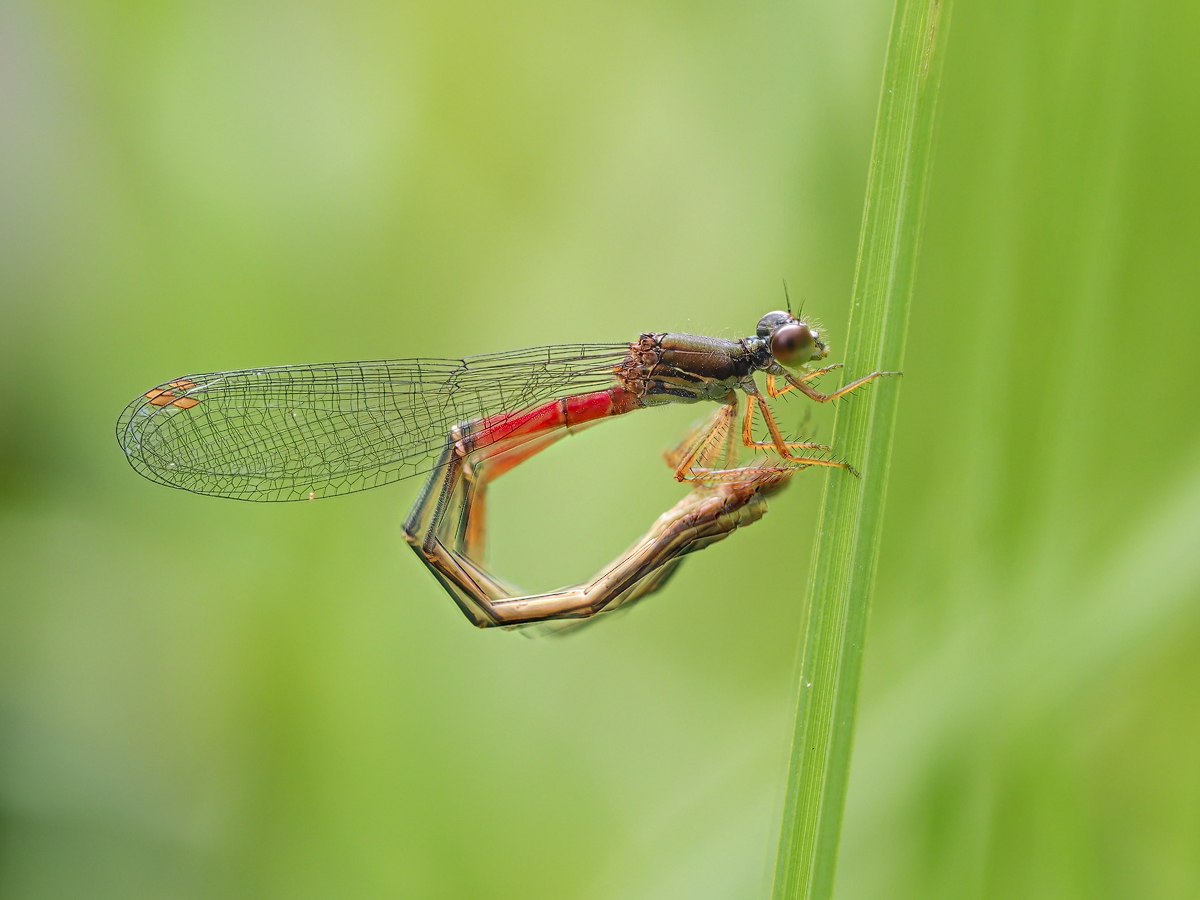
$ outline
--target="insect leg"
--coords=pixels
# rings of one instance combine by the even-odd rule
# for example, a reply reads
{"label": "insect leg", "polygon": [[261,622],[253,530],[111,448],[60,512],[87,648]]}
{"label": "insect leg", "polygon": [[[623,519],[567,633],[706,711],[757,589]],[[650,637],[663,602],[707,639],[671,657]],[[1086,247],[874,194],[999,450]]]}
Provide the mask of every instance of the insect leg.
{"label": "insect leg", "polygon": [[[733,435],[733,420],[738,417],[737,395],[730,394],[715,413],[688,434],[678,446],[666,454],[666,460],[673,466],[677,481],[696,481],[711,485],[721,481],[727,484],[748,478],[748,473],[777,472],[790,472],[795,466],[736,466],[737,458]],[[747,446],[774,448],[775,444],[757,443],[751,431],[754,414],[755,395],[746,395],[745,417],[742,426],[742,442]],[[799,448],[829,450],[822,444],[800,443],[785,443],[786,448]],[[724,450],[726,468],[716,469],[711,466],[721,455]],[[788,457],[787,461],[806,462],[805,457]]]}
{"label": "insect leg", "polygon": [[[742,427],[742,441],[744,446],[752,448],[769,448],[778,450],[785,459],[791,459],[784,449],[814,449],[828,451],[832,448],[825,445],[813,442],[784,442],[781,434],[767,405],[760,395],[748,393]],[[755,441],[753,437],[753,425],[755,406],[761,407],[764,417],[772,436],[772,440],[768,442]]]}
{"label": "insect leg", "polygon": [[729,437],[733,420],[736,416],[736,395],[731,393],[717,410],[707,419],[689,431],[678,445],[664,454],[666,461],[674,469],[677,480],[685,480],[680,476],[696,466],[710,466],[724,450],[727,465],[734,461],[730,454]]}
{"label": "insect leg", "polygon": [[[775,375],[767,372],[766,379],[767,394],[774,399],[794,389],[794,385],[788,383],[783,388],[778,387]],[[805,374],[799,377],[799,381],[807,383],[813,379],[840,367],[844,364],[836,363]]]}
{"label": "insect leg", "polygon": [[790,386],[799,390],[810,398],[818,402],[827,402],[841,397],[879,377],[886,376],[901,375],[903,372],[874,372],[860,378],[830,394],[822,393],[806,383],[808,379],[798,378],[784,369],[783,373]]}
{"label": "insect leg", "polygon": [[[846,462],[815,457],[793,455],[791,449],[812,449],[829,450],[828,446],[807,442],[788,442],[784,440],[772,413],[765,400],[759,394],[747,394],[747,413],[743,428],[743,441],[747,446],[773,449],[787,461],[804,465],[814,465],[844,468],[857,476],[858,472]],[[751,432],[752,420],[752,410],[755,405],[760,409],[772,438],[771,442],[761,442],[753,441]]]}
{"label": "insect leg", "polygon": [[[794,471],[799,467],[791,465],[767,466],[757,465],[736,467],[737,456],[733,422],[737,415],[736,395],[731,393],[711,417],[688,434],[681,444],[665,455],[668,463],[675,467],[675,476],[678,481],[705,484],[730,484],[771,473],[780,474]],[[723,452],[725,468],[711,468],[713,464]],[[749,432],[749,418],[743,426],[743,441]],[[752,407],[747,403],[747,416],[752,415]],[[809,447],[821,446],[805,444]]]}

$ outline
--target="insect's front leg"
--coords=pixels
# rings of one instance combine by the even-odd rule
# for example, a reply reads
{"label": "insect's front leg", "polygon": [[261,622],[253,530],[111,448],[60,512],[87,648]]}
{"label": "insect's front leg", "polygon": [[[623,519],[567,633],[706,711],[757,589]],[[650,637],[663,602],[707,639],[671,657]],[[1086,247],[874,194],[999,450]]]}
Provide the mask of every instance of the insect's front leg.
{"label": "insect's front leg", "polygon": [[[766,386],[768,395],[773,398],[781,396],[794,389],[794,385],[786,383],[783,387],[779,387],[775,375],[769,371],[766,375]],[[800,381],[806,383],[835,369],[842,368],[842,363],[837,363],[805,373],[798,377]]]}
{"label": "insect's front leg", "polygon": [[897,371],[891,371],[887,372],[879,371],[871,373],[856,380],[829,394],[822,393],[807,383],[808,378],[800,378],[779,366],[779,371],[772,374],[781,375],[789,382],[791,387],[799,390],[811,399],[820,402],[828,402],[839,398],[880,377],[901,375],[904,373]]}

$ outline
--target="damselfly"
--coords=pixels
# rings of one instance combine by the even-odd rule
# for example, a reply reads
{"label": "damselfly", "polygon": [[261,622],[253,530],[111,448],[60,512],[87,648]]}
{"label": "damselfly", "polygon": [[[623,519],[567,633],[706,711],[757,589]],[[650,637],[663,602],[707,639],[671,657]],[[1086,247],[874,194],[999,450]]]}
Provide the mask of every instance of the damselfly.
{"label": "damselfly", "polygon": [[[429,475],[403,526],[407,540],[472,623],[482,627],[585,618],[626,605],[660,588],[685,555],[720,540],[764,515],[767,496],[785,485],[798,470],[816,465],[854,470],[817,442],[786,440],[754,376],[764,372],[766,392],[772,399],[795,389],[818,403],[834,400],[889,372],[871,372],[826,395],[813,387],[813,379],[841,366],[813,367],[829,353],[818,329],[786,311],[764,315],[752,337],[729,339],[674,333],[648,333],[631,343],[555,345],[460,359],[412,359],[272,367],[185,376],[158,386],[131,402],[118,419],[117,437],[135,471],[156,482],[202,494],[257,501],[315,499],[367,489],[421,474]],[[692,492],[664,515],[628,550],[586,583],[545,594],[520,595],[483,566],[487,483],[571,432],[641,408],[704,401],[717,402],[717,410],[665,455],[679,481],[693,484]],[[742,447],[759,453],[750,465],[739,465]],[[765,422],[767,440],[755,440],[756,416]]]}

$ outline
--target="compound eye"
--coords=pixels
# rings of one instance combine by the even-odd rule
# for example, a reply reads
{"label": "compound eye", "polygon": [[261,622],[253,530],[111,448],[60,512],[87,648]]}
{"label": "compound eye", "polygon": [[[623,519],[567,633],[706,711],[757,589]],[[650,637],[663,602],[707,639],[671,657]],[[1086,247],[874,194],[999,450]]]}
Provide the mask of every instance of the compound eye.
{"label": "compound eye", "polygon": [[775,359],[783,365],[800,365],[809,361],[812,357],[815,345],[815,339],[809,327],[803,323],[783,325],[775,331],[770,340],[770,349]]}

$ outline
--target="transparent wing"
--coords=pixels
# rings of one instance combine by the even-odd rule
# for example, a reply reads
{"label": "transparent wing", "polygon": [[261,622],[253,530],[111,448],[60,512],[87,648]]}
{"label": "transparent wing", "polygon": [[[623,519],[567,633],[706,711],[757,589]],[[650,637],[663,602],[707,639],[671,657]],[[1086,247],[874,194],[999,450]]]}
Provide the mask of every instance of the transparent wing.
{"label": "transparent wing", "polygon": [[483,417],[522,412],[560,396],[601,389],[617,383],[613,371],[628,351],[629,344],[585,344],[549,346],[455,360],[411,359],[273,367],[186,376],[158,386],[129,404],[118,419],[117,437],[135,471],[154,481],[197,493],[257,501],[295,500],[352,493],[428,472],[433,467],[453,425]]}

